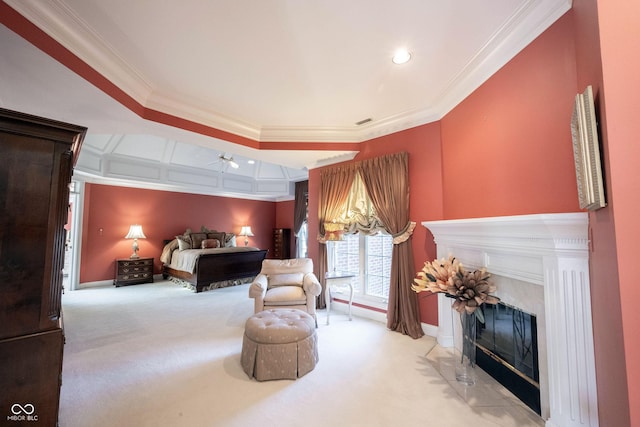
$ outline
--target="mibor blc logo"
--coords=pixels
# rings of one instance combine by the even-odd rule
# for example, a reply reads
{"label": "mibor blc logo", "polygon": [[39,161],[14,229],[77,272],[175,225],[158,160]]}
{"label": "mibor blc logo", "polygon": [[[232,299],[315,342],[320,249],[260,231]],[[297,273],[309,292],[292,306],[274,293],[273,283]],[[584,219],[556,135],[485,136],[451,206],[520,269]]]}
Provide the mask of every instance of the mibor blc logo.
{"label": "mibor blc logo", "polygon": [[35,406],[30,403],[23,404],[15,403],[11,407],[11,414],[7,416],[7,421],[31,421],[38,422],[38,416],[35,412]]}

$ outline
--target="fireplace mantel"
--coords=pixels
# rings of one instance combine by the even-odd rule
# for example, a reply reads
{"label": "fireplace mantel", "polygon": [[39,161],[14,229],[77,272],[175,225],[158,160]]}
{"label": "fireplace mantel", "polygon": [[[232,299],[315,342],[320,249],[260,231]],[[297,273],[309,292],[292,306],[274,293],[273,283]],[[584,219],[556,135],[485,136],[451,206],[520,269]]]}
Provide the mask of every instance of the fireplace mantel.
{"label": "fireplace mantel", "polygon": [[456,250],[450,252],[470,269],[485,267],[494,274],[543,285],[544,281],[543,259],[548,256],[585,257],[588,252],[588,240],[587,236],[588,216],[582,213],[563,213],[481,218],[441,221],[430,221],[422,223],[433,235],[438,248],[438,258],[450,255],[440,250],[446,247]]}
{"label": "fireplace mantel", "polygon": [[[542,286],[544,290],[544,329],[539,348],[545,352],[540,372],[541,402],[547,427],[598,426],[596,385],[591,312],[588,253],[588,215],[584,213],[561,213],[421,222],[433,234],[438,258],[454,255],[468,270],[484,267],[493,275]],[[444,347],[452,345],[451,302],[446,298],[438,298],[438,342]]]}

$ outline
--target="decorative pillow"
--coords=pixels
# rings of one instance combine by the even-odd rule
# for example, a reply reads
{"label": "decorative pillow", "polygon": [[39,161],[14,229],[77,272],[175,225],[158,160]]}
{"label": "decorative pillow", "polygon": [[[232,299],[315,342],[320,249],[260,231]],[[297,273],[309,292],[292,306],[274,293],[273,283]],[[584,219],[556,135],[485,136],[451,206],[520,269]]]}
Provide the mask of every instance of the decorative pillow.
{"label": "decorative pillow", "polygon": [[208,238],[206,233],[191,233],[191,247],[194,249],[200,249],[202,245],[202,241]]}
{"label": "decorative pillow", "polygon": [[208,239],[216,239],[220,241],[220,242],[224,242],[225,240],[225,232],[209,232],[207,233],[206,234]]}
{"label": "decorative pillow", "polygon": [[190,236],[182,235],[178,236],[175,237],[178,243],[178,248],[180,251],[193,248],[191,246],[192,244]]}
{"label": "decorative pillow", "polygon": [[284,274],[272,274],[268,275],[268,283],[269,287],[285,286],[289,286],[293,285],[298,286],[302,286],[303,280],[303,273],[288,273]]}
{"label": "decorative pillow", "polygon": [[201,246],[202,249],[211,248],[219,248],[220,246],[220,241],[217,239],[206,239],[202,241]]}
{"label": "decorative pillow", "polygon": [[179,248],[179,243],[178,239],[173,239],[173,240],[164,246],[160,259],[163,264],[169,264],[171,260],[171,254],[174,250]]}
{"label": "decorative pillow", "polygon": [[227,233],[225,239],[225,247],[236,247],[236,238],[235,234],[231,233]]}

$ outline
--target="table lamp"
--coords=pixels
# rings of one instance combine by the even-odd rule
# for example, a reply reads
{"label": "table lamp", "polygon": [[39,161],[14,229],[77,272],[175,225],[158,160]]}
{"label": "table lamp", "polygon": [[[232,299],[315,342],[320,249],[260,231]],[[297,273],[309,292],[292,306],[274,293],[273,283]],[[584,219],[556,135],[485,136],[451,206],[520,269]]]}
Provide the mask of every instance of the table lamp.
{"label": "table lamp", "polygon": [[239,236],[244,236],[245,238],[245,242],[244,240],[245,246],[248,246],[248,237],[250,236],[254,236],[254,234],[253,234],[250,226],[242,226],[242,228],[239,234]]}
{"label": "table lamp", "polygon": [[140,238],[144,239],[146,237],[143,232],[141,225],[135,224],[131,225],[128,233],[125,237],[127,239],[133,239],[133,252],[130,258],[133,259],[138,259],[139,257],[137,253],[139,248],[137,240]]}

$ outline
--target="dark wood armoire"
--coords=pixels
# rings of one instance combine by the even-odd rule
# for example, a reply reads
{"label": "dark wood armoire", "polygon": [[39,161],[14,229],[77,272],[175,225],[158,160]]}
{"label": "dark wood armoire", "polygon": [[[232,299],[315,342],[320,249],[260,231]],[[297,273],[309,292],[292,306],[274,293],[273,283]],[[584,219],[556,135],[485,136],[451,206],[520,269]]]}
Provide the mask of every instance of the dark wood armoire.
{"label": "dark wood armoire", "polygon": [[0,383],[0,420],[20,426],[35,420],[34,425],[57,426],[61,380],[64,335],[62,321],[61,306],[65,235],[69,198],[69,186],[73,167],[86,132],[86,128],[6,110],[0,108]]}
{"label": "dark wood armoire", "polygon": [[273,228],[273,240],[274,248],[273,257],[276,259],[287,259],[291,257],[291,229],[285,228]]}

